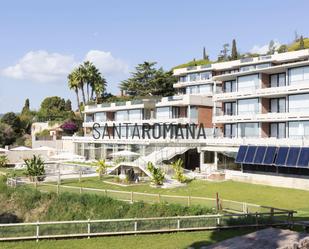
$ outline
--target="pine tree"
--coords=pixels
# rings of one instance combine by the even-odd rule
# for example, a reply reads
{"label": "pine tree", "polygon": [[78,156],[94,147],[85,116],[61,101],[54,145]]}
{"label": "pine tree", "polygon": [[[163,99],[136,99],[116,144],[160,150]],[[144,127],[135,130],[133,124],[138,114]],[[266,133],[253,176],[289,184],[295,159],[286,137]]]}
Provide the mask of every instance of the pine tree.
{"label": "pine tree", "polygon": [[203,60],[209,60],[209,56],[207,55],[205,47],[203,47]]}
{"label": "pine tree", "polygon": [[30,109],[30,102],[28,98],[25,100],[25,104],[22,110],[21,114],[25,114],[29,113]]}
{"label": "pine tree", "polygon": [[66,100],[65,105],[65,111],[72,111],[72,104],[70,100],[68,100],[70,99]]}
{"label": "pine tree", "polygon": [[305,44],[304,43],[303,36],[300,36],[299,43],[299,49],[298,47],[299,50],[304,49],[305,49]]}
{"label": "pine tree", "polygon": [[276,47],[275,48],[275,43],[272,39],[269,44],[268,54],[270,54],[270,55],[275,53]]}
{"label": "pine tree", "polygon": [[237,40],[233,39],[232,44],[231,59],[234,60],[238,59],[238,54],[237,50],[236,41]]}

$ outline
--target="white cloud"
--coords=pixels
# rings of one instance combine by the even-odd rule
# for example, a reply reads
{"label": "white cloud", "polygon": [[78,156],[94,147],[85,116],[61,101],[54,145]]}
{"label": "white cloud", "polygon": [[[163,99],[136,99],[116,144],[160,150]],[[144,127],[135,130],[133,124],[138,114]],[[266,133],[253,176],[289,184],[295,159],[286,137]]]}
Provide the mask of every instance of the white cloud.
{"label": "white cloud", "polygon": [[[258,46],[260,45],[254,45],[252,49],[251,48],[250,53],[265,54],[268,52],[269,48],[269,43],[264,45]],[[281,45],[282,44],[277,41],[274,41],[274,45],[277,50]]]}
{"label": "white cloud", "polygon": [[[58,53],[52,53],[42,50],[32,51],[27,53],[21,58],[18,61],[16,65],[10,66],[1,70],[1,74],[9,78],[24,80],[30,80],[38,82],[57,82],[66,80],[68,73],[81,62],[76,60],[73,55],[66,55]],[[108,52],[97,50],[90,50],[85,56],[84,61],[88,60],[94,63],[103,74],[105,77],[117,77],[126,75],[128,72],[128,65],[120,59],[114,58],[110,52]]]}
{"label": "white cloud", "polygon": [[24,80],[31,80],[39,82],[50,82],[62,79],[67,75],[76,64],[73,56],[69,55],[64,55],[57,53],[49,53],[46,51],[41,50],[37,51],[31,51],[25,54],[22,58],[18,60],[17,64],[6,68],[1,71],[2,74],[7,77],[12,78]]}
{"label": "white cloud", "polygon": [[103,75],[108,77],[111,76],[119,76],[126,75],[128,72],[128,65],[123,61],[112,56],[111,52],[108,52],[96,50],[91,50],[86,54],[85,58],[85,61],[89,61],[93,63],[100,70]]}

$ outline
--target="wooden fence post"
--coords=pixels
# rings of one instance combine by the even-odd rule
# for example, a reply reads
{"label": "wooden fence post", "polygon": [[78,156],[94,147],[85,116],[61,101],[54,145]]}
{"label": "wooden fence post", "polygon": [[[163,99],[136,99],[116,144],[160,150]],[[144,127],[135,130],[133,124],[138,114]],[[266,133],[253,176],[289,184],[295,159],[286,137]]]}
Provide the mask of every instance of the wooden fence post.
{"label": "wooden fence post", "polygon": [[177,229],[180,230],[180,218],[178,218],[177,221]]}
{"label": "wooden fence post", "polygon": [[162,195],[158,194],[158,203],[161,203],[161,196]]}
{"label": "wooden fence post", "polygon": [[219,195],[217,191],[216,196],[216,205],[217,211],[218,213],[220,209],[219,204]]}
{"label": "wooden fence post", "polygon": [[37,243],[39,240],[39,236],[40,230],[39,232],[40,228],[40,224],[38,220],[36,226],[36,239]]}
{"label": "wooden fence post", "polygon": [[188,199],[188,206],[192,205],[191,204],[191,196],[189,194]]}
{"label": "wooden fence post", "polygon": [[131,191],[131,202],[132,204],[134,200],[133,199],[133,191]]}
{"label": "wooden fence post", "polygon": [[136,232],[138,227],[137,226],[137,220],[135,220],[134,225],[134,231]]}
{"label": "wooden fence post", "polygon": [[57,185],[57,195],[59,195],[60,191],[59,182]]}
{"label": "wooden fence post", "polygon": [[61,184],[61,177],[60,170],[58,170],[58,184]]}
{"label": "wooden fence post", "polygon": [[88,219],[87,231],[88,235],[88,239],[90,239],[91,227],[90,219]]}
{"label": "wooden fence post", "polygon": [[80,169],[79,172],[79,184],[81,181],[82,171]]}

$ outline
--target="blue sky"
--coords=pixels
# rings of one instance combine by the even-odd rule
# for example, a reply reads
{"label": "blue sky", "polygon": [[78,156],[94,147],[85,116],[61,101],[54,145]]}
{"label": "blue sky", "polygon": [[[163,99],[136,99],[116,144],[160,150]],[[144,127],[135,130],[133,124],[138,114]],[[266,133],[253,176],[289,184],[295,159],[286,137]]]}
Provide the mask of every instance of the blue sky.
{"label": "blue sky", "polygon": [[308,15],[309,1],[303,0],[294,1],[290,0],[265,0],[255,1],[233,0],[214,1],[198,0],[194,1],[182,0],[161,0],[151,1],[133,0],[93,1],[66,0],[38,1],[31,0],[23,1],[10,0],[0,2],[0,113],[11,111],[20,111],[26,98],[30,98],[31,108],[38,109],[40,102],[47,96],[57,95],[66,98],[71,98],[74,103],[75,95],[67,89],[66,75],[72,68],[85,59],[92,60],[104,74],[108,81],[108,90],[118,94],[118,85],[120,81],[126,78],[135,65],[146,60],[157,61],[159,65],[167,69],[192,59],[201,57],[204,45],[212,58],[216,58],[223,44],[236,38],[239,51],[261,50],[272,39],[282,43],[290,42],[294,37],[294,32],[308,36],[308,25],[306,19]]}

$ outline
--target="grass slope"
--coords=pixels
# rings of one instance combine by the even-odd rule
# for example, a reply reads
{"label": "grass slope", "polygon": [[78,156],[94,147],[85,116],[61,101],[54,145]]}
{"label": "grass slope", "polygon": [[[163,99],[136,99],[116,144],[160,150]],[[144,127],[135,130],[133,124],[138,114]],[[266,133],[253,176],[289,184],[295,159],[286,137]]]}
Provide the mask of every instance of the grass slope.
{"label": "grass slope", "polygon": [[231,181],[217,182],[195,180],[191,182],[185,187],[170,189],[158,189],[143,185],[126,187],[116,186],[102,182],[96,178],[89,178],[87,179],[83,179],[81,184],[76,180],[65,180],[63,183],[67,185],[107,189],[112,189],[126,191],[130,191],[168,194],[173,195],[187,195],[209,197],[215,198],[216,193],[218,192],[221,198],[258,204],[263,205],[272,206],[280,208],[291,209],[297,210],[300,213],[297,215],[302,215],[309,214],[309,206],[308,202],[309,198],[309,191],[284,188],[274,187],[262,185],[244,183]]}

